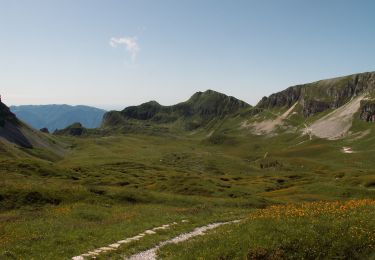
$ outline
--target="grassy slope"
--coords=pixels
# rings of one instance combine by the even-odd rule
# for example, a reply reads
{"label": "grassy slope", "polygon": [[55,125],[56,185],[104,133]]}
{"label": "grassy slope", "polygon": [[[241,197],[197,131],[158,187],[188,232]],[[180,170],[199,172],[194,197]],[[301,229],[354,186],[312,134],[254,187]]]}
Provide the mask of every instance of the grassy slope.
{"label": "grassy slope", "polygon": [[360,141],[351,143],[359,153],[343,154],[339,150],[350,141],[335,141],[313,140],[297,145],[308,138],[293,134],[286,134],[269,138],[254,136],[236,127],[242,119],[237,117],[221,123],[215,122],[193,135],[182,134],[153,136],[145,135],[135,135],[88,138],[61,138],[66,143],[71,143],[71,149],[63,160],[53,162],[20,155],[1,157],[0,162],[0,207],[0,258],[45,258],[64,259],[136,234],[152,227],[188,218],[189,223],[145,241],[135,243],[120,250],[124,254],[129,254],[160,239],[172,236],[176,233],[190,230],[194,227],[215,221],[245,217],[252,209],[280,203],[325,200],[339,200],[351,198],[373,198],[374,162],[370,151],[374,149],[371,134]]}
{"label": "grassy slope", "polygon": [[241,222],[235,225],[225,226],[206,235],[185,243],[176,245],[169,245],[161,249],[160,256],[164,259],[368,259],[375,256],[375,237],[374,233],[375,227],[375,200],[353,200],[345,202],[328,202],[306,203],[298,205],[275,206],[262,210],[255,210]]}

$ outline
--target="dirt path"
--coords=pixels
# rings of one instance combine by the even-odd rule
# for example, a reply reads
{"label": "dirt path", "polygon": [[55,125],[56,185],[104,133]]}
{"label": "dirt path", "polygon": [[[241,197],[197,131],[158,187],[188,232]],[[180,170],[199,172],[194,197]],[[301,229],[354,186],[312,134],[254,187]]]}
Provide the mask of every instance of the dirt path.
{"label": "dirt path", "polygon": [[164,241],[160,243],[156,246],[150,249],[136,254],[128,258],[124,258],[127,260],[156,260],[157,258],[157,251],[162,247],[168,244],[176,244],[190,239],[194,237],[204,235],[206,231],[214,229],[220,226],[228,224],[237,223],[239,222],[239,220],[235,220],[235,221],[224,222],[214,223],[201,227],[196,228],[192,232],[181,234],[178,236],[172,239]]}
{"label": "dirt path", "polygon": [[[137,241],[144,237],[145,236],[149,235],[153,235],[157,233],[157,231],[162,230],[168,229],[179,224],[176,222],[172,222],[174,223],[167,224],[147,230],[135,236],[118,241],[107,246],[96,249],[80,255],[72,257],[72,260],[83,260],[87,258],[95,258],[101,254],[104,253],[117,250],[121,245],[129,243],[133,241]],[[182,220],[181,223],[189,222],[187,220]]]}

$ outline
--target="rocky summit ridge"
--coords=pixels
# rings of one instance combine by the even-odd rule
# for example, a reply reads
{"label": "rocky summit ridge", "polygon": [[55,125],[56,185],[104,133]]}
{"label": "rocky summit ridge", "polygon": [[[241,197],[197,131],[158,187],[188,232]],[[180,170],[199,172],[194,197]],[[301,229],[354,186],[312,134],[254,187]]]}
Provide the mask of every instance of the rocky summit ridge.
{"label": "rocky summit ridge", "polygon": [[[375,72],[367,72],[365,73],[355,74],[347,76],[324,80],[306,84],[298,85],[290,87],[283,91],[273,94],[268,97],[264,97],[257,105],[256,107],[260,108],[291,107],[294,103],[298,102],[302,107],[304,117],[310,117],[318,113],[331,109],[336,109],[342,106],[354,98],[361,95],[367,95],[371,100],[375,92]],[[361,110],[364,115],[360,117],[367,121],[372,119],[372,115],[375,111],[373,105],[372,107],[373,102],[368,100],[361,103]]]}

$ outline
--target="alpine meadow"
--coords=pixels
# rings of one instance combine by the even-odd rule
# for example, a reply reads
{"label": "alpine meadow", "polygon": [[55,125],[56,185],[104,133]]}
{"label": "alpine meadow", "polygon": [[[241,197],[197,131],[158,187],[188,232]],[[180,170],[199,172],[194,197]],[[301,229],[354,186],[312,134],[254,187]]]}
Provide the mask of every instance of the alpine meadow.
{"label": "alpine meadow", "polygon": [[[254,260],[303,259],[375,259],[375,74],[373,45],[375,40],[374,4],[370,1],[307,1],[303,3],[291,0],[281,2],[239,1],[114,1],[34,1],[0,1],[0,27],[4,34],[0,39],[1,54],[0,99],[0,259],[68,259],[77,260],[100,259],[154,260],[159,259],[250,259]],[[180,99],[188,91],[191,98]],[[352,31],[353,22],[359,31]],[[14,36],[16,31],[26,37]],[[178,83],[181,87],[169,88]]]}

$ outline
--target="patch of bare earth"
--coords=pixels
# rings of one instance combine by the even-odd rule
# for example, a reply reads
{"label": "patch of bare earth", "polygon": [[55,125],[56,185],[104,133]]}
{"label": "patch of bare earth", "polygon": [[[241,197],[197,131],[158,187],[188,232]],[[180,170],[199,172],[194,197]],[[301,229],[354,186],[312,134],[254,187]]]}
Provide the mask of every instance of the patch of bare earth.
{"label": "patch of bare earth", "polygon": [[358,111],[360,107],[360,102],[365,98],[364,94],[353,99],[344,105],[338,108],[327,115],[319,119],[309,126],[309,132],[313,135],[322,138],[333,140],[339,139],[345,137],[352,125],[354,114]]}
{"label": "patch of bare earth", "polygon": [[253,133],[257,135],[270,134],[279,126],[283,125],[284,120],[290,115],[298,103],[297,101],[296,103],[292,106],[285,112],[281,115],[272,120],[268,120],[247,124],[247,122],[242,123],[242,127],[249,128],[251,129]]}

